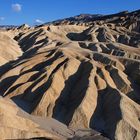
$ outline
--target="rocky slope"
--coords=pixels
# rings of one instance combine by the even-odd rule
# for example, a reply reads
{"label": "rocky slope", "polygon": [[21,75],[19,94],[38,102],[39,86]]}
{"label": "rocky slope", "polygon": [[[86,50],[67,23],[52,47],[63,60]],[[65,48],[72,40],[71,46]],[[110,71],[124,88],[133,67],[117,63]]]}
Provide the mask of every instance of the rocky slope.
{"label": "rocky slope", "polygon": [[16,58],[22,55],[22,51],[19,46],[17,42],[16,41],[12,39],[11,35],[9,33],[8,35],[2,31],[0,33],[0,66],[12,60],[18,59]]}
{"label": "rocky slope", "polygon": [[[0,94],[2,97],[0,103],[0,112],[2,117],[1,126],[3,131],[1,136],[5,138],[22,138],[45,137],[55,139],[94,139],[139,140],[140,138],[140,51],[140,10],[129,13],[127,12],[122,12],[117,14],[105,16],[97,16],[81,22],[81,18],[77,18],[77,20],[72,22],[68,19],[55,22],[31,28],[24,25],[20,27],[0,32],[0,35],[8,36],[13,42],[17,42],[18,46],[8,45],[9,50],[7,52],[15,56],[17,59],[0,66]],[[14,47],[17,51],[12,52],[10,47]],[[7,61],[2,61],[2,65]],[[58,129],[59,125],[62,130]],[[19,109],[21,113],[17,113]],[[9,62],[9,57],[6,57]],[[7,107],[5,112],[5,106]],[[19,57],[22,52],[23,54]]]}

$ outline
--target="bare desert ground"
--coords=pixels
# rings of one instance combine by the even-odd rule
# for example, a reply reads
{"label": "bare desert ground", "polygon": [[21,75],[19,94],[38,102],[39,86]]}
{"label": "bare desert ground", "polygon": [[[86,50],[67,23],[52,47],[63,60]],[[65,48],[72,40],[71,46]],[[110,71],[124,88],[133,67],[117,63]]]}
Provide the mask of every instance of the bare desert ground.
{"label": "bare desert ground", "polygon": [[132,12],[123,12],[111,15],[103,16],[80,15],[73,18],[69,18],[48,23],[39,26],[31,27],[25,24],[19,27],[15,27],[7,29],[0,30],[0,117],[0,139],[46,139],[61,140],[65,139],[72,140],[129,140],[140,140],[140,10]]}

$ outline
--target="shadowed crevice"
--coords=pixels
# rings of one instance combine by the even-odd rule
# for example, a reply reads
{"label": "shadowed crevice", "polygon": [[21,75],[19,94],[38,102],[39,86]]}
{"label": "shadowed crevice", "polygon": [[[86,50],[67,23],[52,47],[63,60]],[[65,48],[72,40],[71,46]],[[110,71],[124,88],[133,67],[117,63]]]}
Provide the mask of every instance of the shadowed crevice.
{"label": "shadowed crevice", "polygon": [[31,90],[39,83],[45,79],[47,75],[42,76],[42,77],[37,80],[29,87],[25,90],[23,94],[12,97],[12,100],[21,108],[25,111],[29,113],[32,113],[33,111],[37,106],[42,98],[44,94],[48,89],[51,86],[53,78],[52,78],[53,76],[60,68],[61,67],[68,61],[67,57],[66,59],[57,65],[54,69],[49,76],[48,80],[39,87],[34,91]]}
{"label": "shadowed crevice", "polygon": [[106,89],[100,90],[98,92],[97,105],[95,110],[91,118],[90,123],[90,127],[102,133],[106,136],[112,139],[113,140],[115,140],[115,133],[118,122],[122,119],[122,115],[120,105],[121,96],[119,92],[115,89],[112,88],[108,86]]}
{"label": "shadowed crevice", "polygon": [[86,95],[86,93],[89,83],[89,79],[90,73],[93,68],[92,64],[88,62],[81,62],[81,63],[76,72],[68,78],[69,79],[65,81],[65,86],[60,95],[58,99],[56,100],[54,109],[53,110],[53,118],[54,118],[59,121],[66,124],[68,126],[71,121],[73,116],[76,109],[79,106]]}
{"label": "shadowed crevice", "polygon": [[4,79],[0,82],[0,95],[2,96],[6,96],[4,94],[9,87],[18,79],[18,77],[16,74],[15,76],[11,76]]}

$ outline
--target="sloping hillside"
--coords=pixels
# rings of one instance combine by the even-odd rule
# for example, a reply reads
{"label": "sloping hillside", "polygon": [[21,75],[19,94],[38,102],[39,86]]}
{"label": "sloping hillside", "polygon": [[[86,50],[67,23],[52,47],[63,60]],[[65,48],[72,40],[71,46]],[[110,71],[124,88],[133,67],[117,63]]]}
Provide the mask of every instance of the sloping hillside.
{"label": "sloping hillside", "polygon": [[[28,27],[24,25],[20,27],[0,32],[0,44],[2,44],[0,51],[0,57],[4,58],[1,64],[0,71],[0,95],[2,96],[0,104],[7,106],[8,110],[6,111],[0,108],[0,113],[4,116],[1,122],[5,125],[0,129],[4,132],[5,130],[8,134],[2,134],[7,138],[17,138],[46,137],[54,139],[78,139],[81,137],[87,139],[98,139],[96,136],[100,138],[105,139],[101,134],[110,139],[123,140],[136,140],[140,139],[140,10],[131,13],[123,12],[117,14],[105,16],[98,16],[87,18],[91,20],[81,22],[81,17],[75,21],[67,19],[55,22],[35,27]],[[48,130],[51,126],[47,122],[48,118],[52,118],[53,125],[53,129],[59,124],[64,131],[59,132],[61,135],[65,133],[65,137]],[[12,122],[21,123],[22,130],[18,130],[19,126],[10,125],[9,119],[11,121],[12,111],[9,112],[9,100],[14,103],[10,103],[10,105],[15,103],[13,113]],[[27,120],[25,115],[19,117],[15,111],[18,108],[25,111],[27,115],[32,117]],[[32,130],[31,134],[21,135],[28,125],[28,121],[35,124],[28,128]],[[39,116],[39,119],[31,119],[35,117]],[[38,130],[35,125],[40,125]],[[2,64],[8,61],[4,66]],[[93,131],[95,130],[102,134]],[[61,122],[60,125],[57,121]],[[18,117],[19,121],[16,118]]]}

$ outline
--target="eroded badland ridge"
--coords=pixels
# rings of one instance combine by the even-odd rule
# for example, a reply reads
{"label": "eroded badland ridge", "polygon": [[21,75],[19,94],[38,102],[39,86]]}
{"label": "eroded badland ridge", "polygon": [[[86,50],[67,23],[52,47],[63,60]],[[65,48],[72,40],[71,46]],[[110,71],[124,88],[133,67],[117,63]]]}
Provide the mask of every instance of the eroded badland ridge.
{"label": "eroded badland ridge", "polygon": [[75,17],[57,21],[39,26],[35,27],[30,27],[25,25],[15,28],[5,29],[1,29],[0,34],[0,96],[0,139],[22,139],[35,138],[63,140],[64,139],[80,139],[84,140],[88,139],[103,140],[111,139],[122,140],[140,140],[140,10],[132,12],[122,12],[117,14],[105,16],[99,15],[80,15]]}

